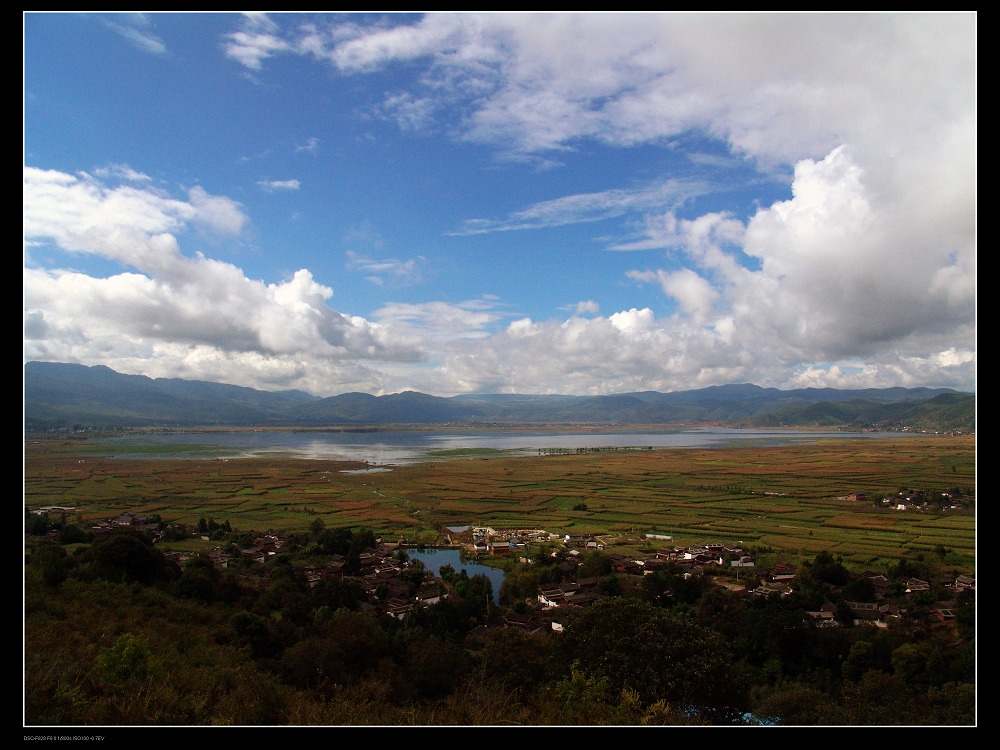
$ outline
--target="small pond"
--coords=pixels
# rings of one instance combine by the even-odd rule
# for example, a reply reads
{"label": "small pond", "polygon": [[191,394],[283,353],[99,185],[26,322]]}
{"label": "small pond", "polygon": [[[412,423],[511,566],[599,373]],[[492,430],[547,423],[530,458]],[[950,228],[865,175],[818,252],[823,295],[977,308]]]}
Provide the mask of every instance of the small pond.
{"label": "small pond", "polygon": [[409,548],[405,551],[411,559],[418,559],[422,561],[427,569],[433,571],[435,575],[439,575],[439,571],[442,566],[449,565],[458,573],[465,569],[469,577],[479,574],[486,575],[492,584],[493,594],[493,603],[499,606],[499,590],[504,578],[503,570],[480,564],[473,561],[462,560],[458,549],[427,548]]}

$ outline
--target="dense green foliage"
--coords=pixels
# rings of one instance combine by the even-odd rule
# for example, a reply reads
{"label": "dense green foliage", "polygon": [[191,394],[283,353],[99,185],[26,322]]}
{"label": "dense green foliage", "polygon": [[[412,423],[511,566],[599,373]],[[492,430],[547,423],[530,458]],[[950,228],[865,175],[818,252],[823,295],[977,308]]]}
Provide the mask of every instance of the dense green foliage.
{"label": "dense green foliage", "polygon": [[195,556],[180,569],[138,533],[125,531],[69,547],[42,535],[25,537],[25,725],[558,725],[729,724],[758,721],[807,725],[970,725],[975,723],[975,602],[972,590],[959,595],[957,629],[931,630],[918,602],[898,625],[885,629],[858,626],[820,627],[806,613],[824,601],[843,601],[843,592],[865,593],[837,559],[822,553],[801,572],[795,594],[782,598],[748,598],[668,569],[649,576],[614,576],[596,553],[587,559],[588,570],[605,574],[601,589],[618,593],[560,618],[565,630],[530,632],[504,626],[504,616],[532,597],[537,583],[558,573],[558,565],[522,565],[508,572],[501,594],[504,608],[489,606],[489,579],[444,571],[457,595],[398,619],[365,611],[366,592],[350,577],[310,587],[301,564],[328,553],[348,558],[375,541],[370,533],[315,525],[287,552],[245,570],[216,568],[206,556]]}

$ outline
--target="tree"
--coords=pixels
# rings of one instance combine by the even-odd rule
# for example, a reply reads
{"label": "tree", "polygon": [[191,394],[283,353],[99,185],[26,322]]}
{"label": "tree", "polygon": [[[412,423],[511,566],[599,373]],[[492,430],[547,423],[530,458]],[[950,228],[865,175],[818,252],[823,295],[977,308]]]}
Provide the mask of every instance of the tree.
{"label": "tree", "polygon": [[590,551],[583,555],[580,562],[578,575],[585,577],[603,577],[611,574],[613,569],[613,561],[609,554],[599,551]]}
{"label": "tree", "polygon": [[458,643],[470,628],[470,619],[475,617],[468,601],[460,599],[447,599],[433,605],[418,607],[408,616],[409,623],[415,628],[419,628],[426,636],[434,636],[443,641]]}
{"label": "tree", "polygon": [[753,714],[761,719],[788,726],[796,725],[805,726],[825,723],[822,718],[825,708],[830,702],[830,696],[814,687],[796,682],[781,685],[754,702]]}
{"label": "tree", "polygon": [[911,686],[921,686],[925,689],[929,683],[928,664],[929,651],[925,644],[905,643],[893,651],[891,657],[891,662],[894,674],[900,679]]}
{"label": "tree", "polygon": [[488,628],[472,648],[471,653],[475,662],[489,675],[503,675],[505,683],[525,695],[532,693],[545,682],[547,666],[551,651],[551,640],[546,633],[530,633],[514,628],[502,628]]}
{"label": "tree", "polygon": [[607,677],[596,677],[585,673],[579,660],[575,660],[570,666],[570,674],[555,684],[553,689],[566,724],[595,725],[605,723],[609,719],[612,688]]}
{"label": "tree", "polygon": [[855,613],[844,599],[836,604],[835,618],[838,623],[845,627],[853,627],[855,619]]}
{"label": "tree", "polygon": [[720,633],[735,633],[739,627],[740,616],[746,606],[743,599],[733,592],[717,586],[713,586],[700,597],[693,609],[693,615],[700,624],[712,627]]}
{"label": "tree", "polygon": [[859,682],[845,682],[840,703],[841,723],[852,725],[902,725],[929,724],[932,719],[924,701],[899,678],[880,670],[872,670],[865,673]]}
{"label": "tree", "polygon": [[116,639],[115,643],[109,648],[102,649],[97,660],[97,668],[103,677],[113,682],[120,683],[138,679],[144,679],[148,672],[151,652],[146,637],[142,634],[124,633]]}
{"label": "tree", "polygon": [[200,556],[209,562],[207,566],[196,557],[186,565],[180,577],[172,584],[175,595],[184,598],[194,599],[206,603],[214,602],[217,598],[217,587],[221,576],[211,563],[207,556]]}
{"label": "tree", "polygon": [[825,583],[836,586],[844,586],[850,579],[850,574],[839,557],[835,559],[830,552],[820,552],[816,556],[809,569],[814,578]]}
{"label": "tree", "polygon": [[276,670],[284,682],[298,688],[314,690],[327,694],[337,686],[345,684],[346,671],[342,652],[340,648],[325,638],[309,637],[297,642],[283,651],[276,665]]}
{"label": "tree", "polygon": [[843,598],[849,601],[873,603],[877,601],[877,593],[875,585],[869,577],[856,577],[847,583],[844,587],[842,593]]}
{"label": "tree", "polygon": [[622,594],[622,579],[617,575],[613,573],[601,579],[598,584],[598,589],[601,594],[612,597],[618,596]]}
{"label": "tree", "polygon": [[415,596],[426,576],[426,570],[422,561],[416,560],[411,563],[411,566],[401,571],[397,577],[407,585],[410,596]]}
{"label": "tree", "polygon": [[31,568],[40,572],[42,579],[48,586],[57,587],[65,580],[68,574],[69,565],[65,550],[61,546],[51,543],[40,542],[33,547],[28,561]]}
{"label": "tree", "polygon": [[85,556],[97,577],[116,582],[136,582],[146,585],[161,582],[170,582],[180,576],[180,569],[175,563],[165,558],[146,536],[138,532],[130,530],[120,530],[107,537],[96,540]]}
{"label": "tree", "polygon": [[974,683],[961,682],[957,683],[953,682],[944,685],[939,688],[932,687],[928,692],[928,699],[931,704],[933,713],[930,723],[941,726],[966,725],[976,725],[976,691]]}
{"label": "tree", "polygon": [[453,584],[459,576],[459,574],[451,564],[446,563],[440,566],[438,570],[438,577],[448,583]]}
{"label": "tree", "polygon": [[230,620],[230,626],[236,642],[241,645],[250,647],[251,655],[255,658],[267,658],[278,652],[279,648],[269,629],[267,620],[260,616],[246,611],[236,612]]}
{"label": "tree", "polygon": [[904,557],[899,559],[895,564],[890,566],[888,573],[888,577],[892,579],[906,579],[910,578],[929,579],[932,573],[931,567],[925,563],[922,555],[917,555],[916,559],[911,559]]}
{"label": "tree", "polygon": [[335,612],[333,617],[320,632],[324,637],[337,645],[343,655],[345,667],[352,676],[359,677],[369,671],[376,669],[380,661],[389,654],[389,640],[373,616],[365,613],[340,610]]}
{"label": "tree", "polygon": [[180,541],[188,539],[190,536],[187,526],[182,524],[168,524],[162,531],[163,539],[169,541]]}
{"label": "tree", "polygon": [[527,600],[536,600],[538,591],[538,576],[533,572],[526,570],[507,571],[500,586],[499,595],[501,604],[508,606]]}
{"label": "tree", "polygon": [[891,643],[881,634],[872,635],[871,640],[859,640],[852,645],[847,657],[842,666],[842,675],[847,681],[858,682],[869,671],[882,671],[888,673],[892,672],[891,653]]}
{"label": "tree", "polygon": [[277,670],[286,682],[297,687],[318,690],[328,696],[336,687],[355,683],[368,673],[376,669],[380,661],[388,652],[388,641],[374,620],[368,615],[340,610],[314,629],[314,633],[290,646],[283,651],[277,663]]}
{"label": "tree", "polygon": [[404,671],[420,698],[431,700],[441,699],[449,694],[459,685],[471,666],[468,654],[459,645],[440,640],[434,636],[411,643],[407,650],[404,661]]}
{"label": "tree", "polygon": [[956,620],[960,635],[967,640],[971,640],[975,639],[976,631],[976,597],[975,590],[970,588],[963,591],[958,595],[957,600]]}
{"label": "tree", "polygon": [[471,577],[460,577],[456,583],[456,592],[462,597],[470,615],[478,618],[487,613],[489,606],[492,602],[492,581],[484,574],[476,574]]}
{"label": "tree", "polygon": [[582,610],[570,621],[556,648],[566,671],[575,660],[587,665],[588,677],[607,679],[609,687],[617,694],[626,689],[634,690],[645,706],[661,700],[698,710],[724,724],[748,706],[745,677],[734,665],[731,653],[722,637],[688,617],[674,614],[639,600],[618,598],[601,600]]}
{"label": "tree", "polygon": [[286,588],[295,590],[301,593],[308,593],[309,585],[304,572],[301,568],[293,564],[290,556],[282,554],[271,558],[268,578],[270,583],[270,587],[274,588],[276,584],[284,584]]}
{"label": "tree", "polygon": [[353,535],[350,529],[344,528],[329,529],[325,528],[318,533],[317,542],[323,552],[328,555],[339,555],[346,556],[350,549]]}
{"label": "tree", "polygon": [[[311,596],[313,607],[317,608],[325,606],[334,610],[342,608],[350,610],[357,610],[362,602],[367,599],[363,588],[360,583],[353,579],[341,580],[335,577],[321,580],[311,589]],[[388,591],[387,585],[383,591]]]}
{"label": "tree", "polygon": [[59,531],[59,539],[60,543],[66,545],[70,544],[83,543],[91,541],[93,535],[74,524],[63,524]]}
{"label": "tree", "polygon": [[48,533],[50,526],[47,515],[31,515],[26,522],[25,530],[29,535],[36,536],[44,536]]}
{"label": "tree", "polygon": [[813,658],[817,632],[812,620],[787,597],[758,597],[746,603],[743,609],[734,613],[735,617],[719,623],[735,656],[748,664],[767,670],[778,669],[778,673],[786,677],[793,676],[807,670]]}
{"label": "tree", "polygon": [[650,575],[642,576],[640,584],[644,599],[661,607],[669,607],[679,603],[693,605],[708,591],[715,587],[709,578],[694,576],[686,577],[676,566],[658,571]]}

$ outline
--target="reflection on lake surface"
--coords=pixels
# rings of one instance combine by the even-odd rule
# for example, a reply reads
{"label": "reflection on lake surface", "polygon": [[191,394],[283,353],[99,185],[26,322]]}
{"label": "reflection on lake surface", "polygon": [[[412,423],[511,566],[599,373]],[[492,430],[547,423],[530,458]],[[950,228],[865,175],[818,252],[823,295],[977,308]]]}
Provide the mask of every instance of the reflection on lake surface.
{"label": "reflection on lake surface", "polygon": [[426,548],[421,549],[409,548],[405,551],[411,559],[420,559],[424,564],[426,569],[431,571],[440,578],[439,571],[442,566],[449,565],[459,574],[464,568],[470,578],[475,575],[480,574],[486,575],[492,584],[493,603],[499,606],[499,590],[504,578],[504,571],[474,562],[461,560],[460,550],[456,549]]}
{"label": "reflection on lake surface", "polygon": [[762,447],[818,442],[830,439],[900,439],[913,435],[909,433],[859,433],[832,431],[758,430],[726,428],[703,428],[622,432],[522,431],[395,431],[247,431],[147,434],[109,438],[94,442],[96,452],[117,457],[150,458],[207,459],[283,457],[319,460],[366,462],[373,467],[385,467],[446,458],[487,458],[491,455],[537,455],[544,452],[607,448],[620,449],[706,448],[734,446],[749,440]]}

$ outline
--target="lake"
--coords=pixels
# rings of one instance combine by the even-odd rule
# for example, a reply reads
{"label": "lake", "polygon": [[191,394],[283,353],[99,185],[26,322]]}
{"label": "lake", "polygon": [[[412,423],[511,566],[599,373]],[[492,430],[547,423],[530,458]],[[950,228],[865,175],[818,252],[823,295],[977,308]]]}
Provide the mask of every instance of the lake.
{"label": "lake", "polygon": [[240,431],[147,433],[92,440],[93,453],[121,458],[225,459],[278,457],[367,463],[372,471],[399,465],[457,457],[486,458],[492,455],[537,455],[548,452],[570,452],[601,449],[643,449],[727,447],[750,441],[763,447],[818,442],[831,439],[903,439],[915,433],[773,430],[720,428],[623,431],[503,430],[373,430],[369,431],[269,430],[244,430]]}
{"label": "lake", "polygon": [[474,562],[462,561],[459,549],[426,548],[421,549],[409,548],[405,550],[411,559],[418,559],[422,561],[427,569],[432,571],[438,576],[441,566],[450,565],[459,574],[464,568],[470,578],[476,574],[485,574],[492,584],[493,596],[493,603],[499,607],[499,591],[504,578],[504,571]]}

